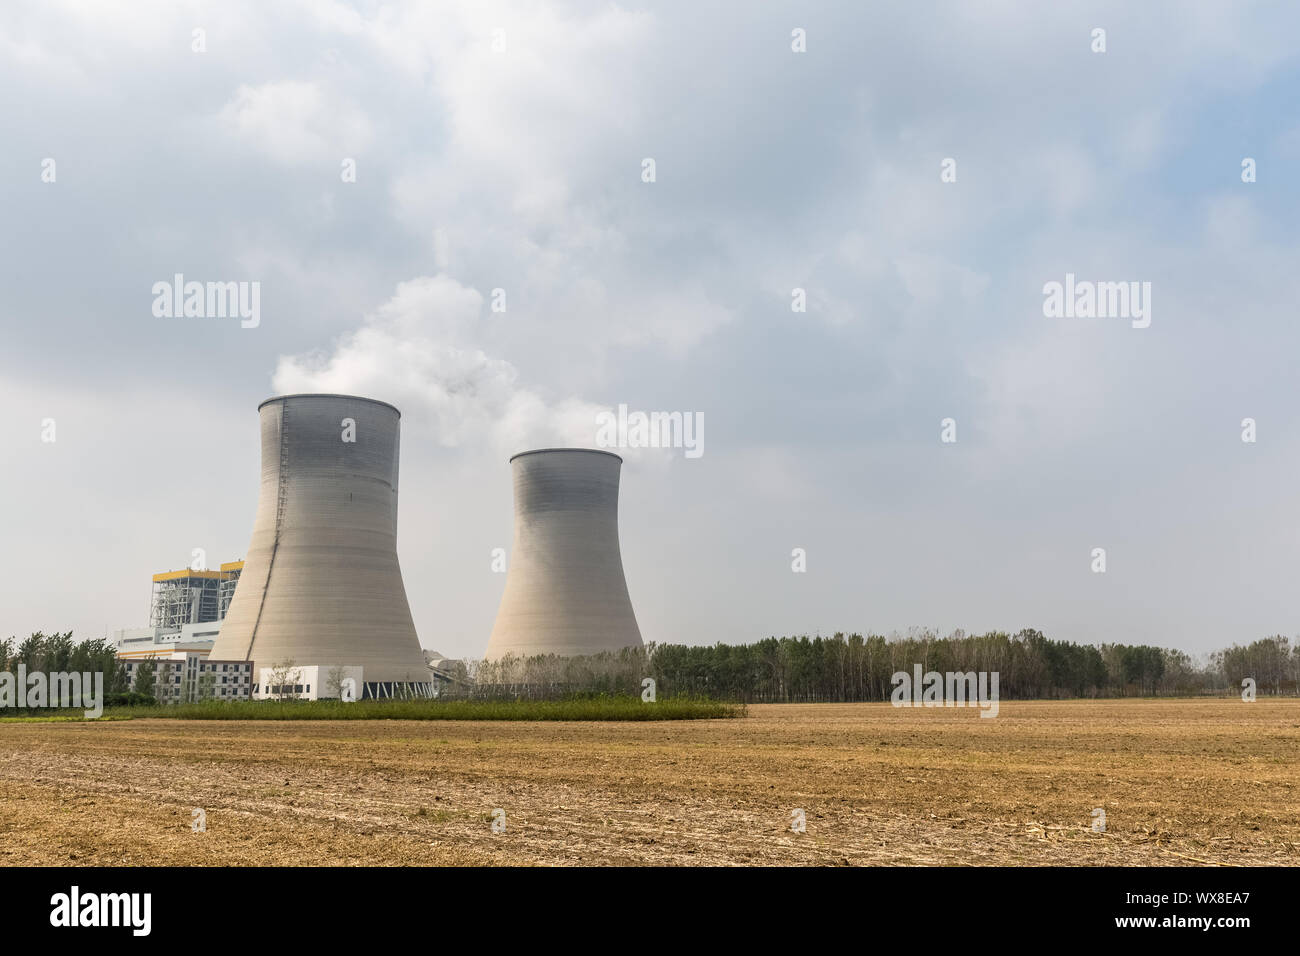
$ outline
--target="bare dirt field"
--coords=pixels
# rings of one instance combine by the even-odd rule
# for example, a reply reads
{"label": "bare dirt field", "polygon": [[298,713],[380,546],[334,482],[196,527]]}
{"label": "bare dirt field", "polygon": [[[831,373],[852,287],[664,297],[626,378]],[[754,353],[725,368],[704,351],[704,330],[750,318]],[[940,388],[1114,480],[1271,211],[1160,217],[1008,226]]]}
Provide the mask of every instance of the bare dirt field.
{"label": "bare dirt field", "polygon": [[[885,704],[752,706],[746,719],[683,722],[583,723],[400,721],[243,722],[158,720],[0,725],[0,864],[311,865],[329,864],[458,865],[944,864],[1300,864],[1300,700],[1236,700],[1004,702],[996,719],[980,719],[978,709],[897,709]],[[192,808],[204,808],[207,832],[191,832]],[[1106,832],[1091,832],[1093,808],[1105,809]],[[806,834],[790,831],[795,808],[806,813]],[[506,832],[491,831],[493,809],[505,810]]]}

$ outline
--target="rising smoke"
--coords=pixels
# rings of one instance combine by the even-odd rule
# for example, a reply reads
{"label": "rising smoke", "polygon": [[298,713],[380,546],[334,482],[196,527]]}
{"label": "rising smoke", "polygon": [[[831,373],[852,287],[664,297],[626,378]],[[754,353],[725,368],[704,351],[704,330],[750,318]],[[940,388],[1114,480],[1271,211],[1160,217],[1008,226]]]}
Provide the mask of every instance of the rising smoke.
{"label": "rising smoke", "polygon": [[485,307],[482,294],[444,275],[416,278],[399,284],[393,297],[365,318],[360,328],[338,340],[330,351],[280,357],[273,379],[276,394],[303,392],[334,392],[362,395],[390,402],[403,411],[407,427],[429,432],[442,446],[484,446],[499,454],[548,445],[592,446],[597,413],[607,408],[575,397],[550,398],[521,384],[519,371],[510,361],[487,354],[476,342]]}

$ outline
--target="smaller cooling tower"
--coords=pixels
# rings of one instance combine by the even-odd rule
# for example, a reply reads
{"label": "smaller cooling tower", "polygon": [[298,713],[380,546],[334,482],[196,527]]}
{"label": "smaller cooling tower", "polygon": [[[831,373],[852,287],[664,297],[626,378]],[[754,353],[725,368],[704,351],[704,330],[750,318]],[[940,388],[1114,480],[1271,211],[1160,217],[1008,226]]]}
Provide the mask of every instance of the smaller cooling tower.
{"label": "smaller cooling tower", "polygon": [[621,457],[602,450],[569,448],[526,451],[512,457],[515,519],[513,546],[502,600],[485,656],[490,659],[548,654],[575,656],[643,645],[628,592],[620,554],[617,519]]}

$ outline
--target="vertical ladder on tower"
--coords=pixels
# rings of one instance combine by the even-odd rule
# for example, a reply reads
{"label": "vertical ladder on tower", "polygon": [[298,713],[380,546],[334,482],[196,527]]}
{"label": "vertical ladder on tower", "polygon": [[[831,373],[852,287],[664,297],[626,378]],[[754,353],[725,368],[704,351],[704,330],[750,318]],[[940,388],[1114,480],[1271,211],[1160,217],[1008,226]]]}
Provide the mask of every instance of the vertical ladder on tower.
{"label": "vertical ladder on tower", "polygon": [[289,402],[278,403],[280,412],[280,456],[277,477],[277,501],[274,533],[271,552],[268,560],[266,577],[262,585],[258,611],[251,633],[244,660],[251,660],[251,652],[264,609],[265,601],[283,527],[288,495],[287,480],[290,458],[288,433],[289,429]]}

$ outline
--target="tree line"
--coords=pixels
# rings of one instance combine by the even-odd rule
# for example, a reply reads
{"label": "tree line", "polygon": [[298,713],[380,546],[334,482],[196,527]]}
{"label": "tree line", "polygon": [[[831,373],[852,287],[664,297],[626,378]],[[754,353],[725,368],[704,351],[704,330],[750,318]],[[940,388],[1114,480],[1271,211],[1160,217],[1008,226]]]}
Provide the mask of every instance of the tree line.
{"label": "tree line", "polygon": [[56,632],[48,635],[38,631],[19,643],[13,637],[0,642],[0,670],[16,674],[21,664],[27,673],[103,673],[105,694],[123,693],[128,691],[125,665],[117,659],[116,647],[106,638],[74,641],[70,631],[63,633]]}
{"label": "tree line", "polygon": [[[451,663],[443,695],[463,698],[519,697],[539,699],[575,694],[643,695],[651,679],[656,696],[691,695],[746,702],[852,702],[890,699],[893,674],[920,665],[925,672],[998,672],[1000,696],[1006,699],[1240,694],[1243,680],[1254,679],[1258,695],[1300,694],[1300,643],[1278,635],[1216,651],[1198,660],[1178,649],[1116,643],[1093,645],[1054,640],[1030,628],[1011,634],[1002,631],[970,636],[959,630],[943,638],[928,630],[891,635],[774,636],[751,644],[698,646],[651,643],[645,647],[565,659],[554,655]],[[104,672],[106,694],[155,694],[153,667],[147,663],[138,668],[134,687],[128,686],[126,671],[109,640],[74,641],[71,632],[0,641],[0,669],[15,673],[21,663],[27,672]]]}
{"label": "tree line", "polygon": [[[133,703],[153,703],[152,686],[142,695],[131,692],[124,663],[118,659],[115,646],[105,638],[75,642],[70,632],[48,634],[38,632],[20,642],[13,638],[0,641],[0,672],[12,673],[16,680],[21,668],[28,676],[38,673],[46,675],[61,673],[103,674],[103,706],[112,706]],[[45,708],[22,708],[26,713],[41,713]]]}
{"label": "tree line", "polygon": [[889,636],[838,633],[832,636],[771,637],[753,644],[698,646],[662,644],[577,658],[545,656],[459,663],[445,694],[466,697],[504,695],[547,697],[568,692],[641,694],[647,677],[653,679],[656,695],[700,695],[746,702],[812,702],[888,700],[893,690],[892,674],[919,666],[926,672],[998,672],[1002,698],[1052,698],[1241,694],[1243,679],[1254,679],[1258,695],[1300,694],[1300,644],[1280,635],[1216,651],[1198,662],[1184,651],[1148,645],[1109,643],[1094,645],[1052,640],[1036,630],[1028,629],[1012,634],[1003,631],[971,636],[959,631],[943,638],[927,630]]}

